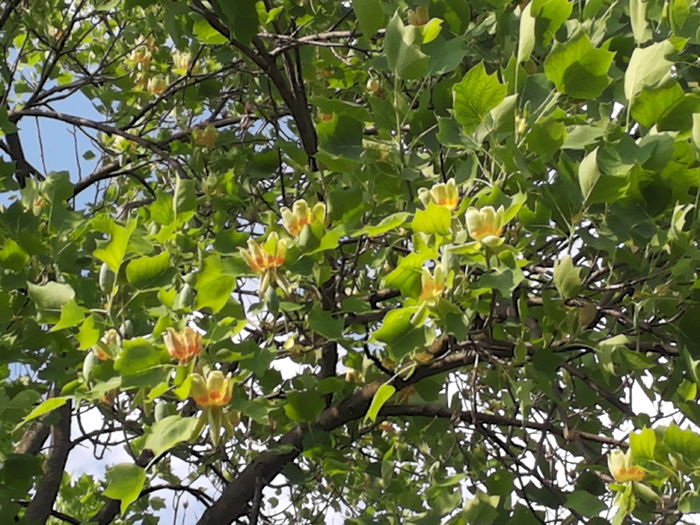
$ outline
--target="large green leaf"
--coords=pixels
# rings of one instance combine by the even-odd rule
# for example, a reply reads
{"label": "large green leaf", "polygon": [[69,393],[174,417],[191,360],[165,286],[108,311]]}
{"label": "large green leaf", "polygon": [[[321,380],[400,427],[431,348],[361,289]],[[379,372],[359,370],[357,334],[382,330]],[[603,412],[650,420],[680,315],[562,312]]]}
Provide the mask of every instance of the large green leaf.
{"label": "large green leaf", "polygon": [[500,83],[495,72],[487,75],[484,63],[480,62],[469,71],[460,82],[453,86],[453,106],[455,118],[464,128],[466,133],[472,133],[480,123],[484,121],[490,110],[496,107],[504,100],[506,93],[506,86]]}
{"label": "large green leaf", "polygon": [[607,74],[615,54],[605,49],[598,49],[593,46],[585,32],[581,31],[564,43],[556,43],[545,61],[545,72],[547,76],[555,85],[558,91],[574,98],[585,99],[598,97],[609,84],[611,79]]}
{"label": "large green leaf", "polygon": [[172,415],[155,422],[147,432],[143,448],[152,450],[157,457],[182,442],[187,441],[193,438],[193,434],[198,424],[198,419],[193,417],[186,418],[178,415]]}
{"label": "large green leaf", "polygon": [[451,231],[451,212],[446,208],[430,202],[425,210],[417,210],[411,225],[412,229],[417,232],[432,234],[449,235]]}
{"label": "large green leaf", "polygon": [[136,226],[136,222],[132,221],[125,227],[119,225],[111,219],[102,217],[93,221],[95,229],[109,235],[110,239],[107,241],[98,241],[98,248],[94,250],[93,255],[100,260],[106,263],[112,272],[117,273],[124,259],[126,253],[129,240]]}
{"label": "large green leaf", "polygon": [[669,77],[672,64],[666,57],[675,50],[672,43],[667,40],[656,43],[644,48],[636,48],[633,52],[626,70],[624,80],[624,92],[627,99],[631,101],[644,87],[657,85]]}
{"label": "large green leaf", "polygon": [[236,285],[236,276],[229,271],[223,264],[219,255],[216,254],[206,257],[203,270],[198,274],[195,286],[197,294],[195,307],[198,309],[209,308],[215,313],[222,309],[229,299]]}
{"label": "large green leaf", "polygon": [[233,37],[242,43],[246,45],[250,44],[252,39],[258,32],[259,19],[255,0],[236,0],[235,2],[228,0],[217,0],[217,2],[223,12],[229,29]]}
{"label": "large green leaf", "polygon": [[120,463],[107,470],[107,487],[104,492],[104,496],[121,501],[120,509],[122,516],[130,504],[138,498],[145,482],[146,476],[146,472],[144,468],[130,463]]}
{"label": "large green leaf", "polygon": [[396,389],[393,385],[387,384],[382,384],[375,393],[366,415],[365,418],[375,422],[380,410],[389,399],[395,393]]}
{"label": "large green leaf", "polygon": [[139,289],[144,289],[162,286],[168,283],[172,277],[174,270],[170,262],[170,255],[166,250],[160,254],[150,257],[146,256],[135,259],[129,262],[126,268],[126,272],[127,280],[134,286]]}
{"label": "large green leaf", "polygon": [[127,340],[123,342],[123,348],[115,360],[114,365],[115,370],[124,375],[132,375],[144,371],[149,368],[159,365],[165,358],[165,354],[154,347],[152,343],[144,338],[136,338],[138,339]]}
{"label": "large green leaf", "polygon": [[384,27],[385,16],[381,0],[352,0],[352,6],[363,34],[367,38],[371,38],[380,28]]}
{"label": "large green leaf", "polygon": [[420,28],[411,25],[405,26],[397,12],[390,20],[387,26],[384,41],[384,50],[390,70],[401,79],[413,79],[418,78],[427,72],[429,57],[421,51],[422,35]]}
{"label": "large green leaf", "polygon": [[313,422],[323,409],[325,405],[323,398],[317,393],[310,391],[305,392],[289,392],[287,395],[287,402],[284,409],[288,417],[294,421],[303,422]]}
{"label": "large green leaf", "polygon": [[426,344],[426,336],[424,327],[416,327],[411,323],[411,319],[418,309],[417,307],[406,307],[390,311],[384,318],[381,327],[372,334],[372,339],[385,343],[388,347],[393,359],[398,360],[408,353]]}

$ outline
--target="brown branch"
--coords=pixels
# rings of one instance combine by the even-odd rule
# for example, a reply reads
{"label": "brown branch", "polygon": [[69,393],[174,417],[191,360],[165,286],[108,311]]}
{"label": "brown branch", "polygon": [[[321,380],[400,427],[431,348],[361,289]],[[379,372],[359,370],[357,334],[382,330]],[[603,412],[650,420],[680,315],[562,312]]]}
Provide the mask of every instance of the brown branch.
{"label": "brown branch", "polygon": [[50,432],[50,426],[46,425],[42,420],[37,420],[32,423],[22,436],[15,448],[15,453],[20,454],[26,454],[37,455],[41,450],[44,443],[48,437]]}
{"label": "brown branch", "polygon": [[[229,523],[248,512],[248,507],[254,496],[257,478],[261,480],[263,488],[280,472],[285,465],[295,460],[303,450],[305,434],[319,428],[325,431],[331,431],[351,421],[364,417],[376,391],[385,381],[374,381],[347,397],[338,405],[325,409],[312,424],[299,425],[281,437],[275,444],[272,449],[260,454],[243,470],[239,476],[226,486],[218,500],[200,518],[198,525],[220,525]],[[472,364],[475,358],[474,352],[470,350],[451,355],[427,365],[418,368],[410,378],[406,379],[395,377],[390,382],[396,389],[400,390],[427,377]]]}
{"label": "brown branch", "polygon": [[51,426],[51,446],[44,464],[43,476],[39,482],[34,496],[28,506],[24,516],[24,521],[28,524],[45,523],[51,514],[55,500],[59,490],[66,463],[71,447],[71,441],[70,437],[72,404],[68,402],[57,410],[59,419],[57,423]]}

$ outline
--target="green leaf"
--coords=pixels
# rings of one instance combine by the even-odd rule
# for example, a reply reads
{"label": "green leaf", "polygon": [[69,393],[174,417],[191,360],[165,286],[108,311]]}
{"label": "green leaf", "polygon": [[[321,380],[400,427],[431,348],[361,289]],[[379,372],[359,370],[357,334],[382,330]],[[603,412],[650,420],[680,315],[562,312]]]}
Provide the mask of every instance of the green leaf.
{"label": "green leaf", "polygon": [[232,35],[243,44],[249,45],[258,32],[259,20],[255,0],[218,0],[217,2],[225,16],[227,23]]}
{"label": "green leaf", "polygon": [[405,355],[419,347],[425,346],[426,342],[426,335],[423,327],[416,327],[411,323],[411,319],[418,309],[418,307],[406,307],[393,310],[387,313],[380,328],[375,331],[372,335],[372,340],[383,342],[388,346],[389,352],[393,359],[399,360]]}
{"label": "green leaf", "polygon": [[101,218],[94,221],[95,227],[97,230],[110,235],[110,241],[98,241],[99,247],[92,252],[94,256],[107,264],[111,271],[117,274],[125,256],[129,239],[136,226],[136,222],[130,222],[126,228],[119,225],[110,219]]}
{"label": "green leaf", "polygon": [[371,38],[380,28],[384,27],[385,19],[384,11],[380,0],[352,0],[352,6],[358,21],[362,33],[365,38]]}
{"label": "green leaf", "polygon": [[363,124],[359,121],[345,114],[333,114],[332,119],[322,121],[317,124],[317,132],[319,139],[319,145],[322,150],[332,155],[354,159],[359,159],[363,149],[362,140],[363,128]]}
{"label": "green leaf", "polygon": [[481,62],[468,71],[460,83],[453,85],[453,107],[456,120],[462,125],[466,133],[472,133],[478,125],[484,121],[490,110],[496,107],[504,100],[506,93],[506,86],[500,83],[495,72],[488,76],[483,62]]}
{"label": "green leaf", "polygon": [[126,268],[126,272],[127,280],[135,287],[139,289],[145,289],[163,286],[169,282],[172,276],[173,270],[170,260],[170,255],[166,250],[160,254],[150,257],[148,256],[140,257],[129,262]]}
{"label": "green leaf", "polygon": [[645,86],[655,86],[668,78],[672,63],[665,58],[676,49],[669,40],[661,41],[644,48],[636,48],[633,52],[626,70],[624,80],[624,92],[626,97],[630,102]]}
{"label": "green leaf", "polygon": [[60,407],[66,404],[71,397],[53,397],[47,399],[42,402],[36,407],[25,417],[23,421],[26,422],[39,417]]}
{"label": "green leaf", "polygon": [[307,391],[303,392],[289,392],[287,395],[287,402],[284,407],[285,412],[288,417],[294,421],[301,422],[311,422],[316,419],[325,406],[323,398],[315,392]]}
{"label": "green leaf", "polygon": [[641,432],[630,434],[629,443],[633,459],[635,462],[640,460],[647,461],[654,461],[655,456],[656,438],[655,432],[651,429],[645,427]]}
{"label": "green leaf", "polygon": [[414,231],[431,234],[448,235],[451,233],[451,212],[446,207],[437,205],[431,202],[425,210],[417,210],[411,225]]}
{"label": "green leaf", "polygon": [[133,375],[160,364],[165,355],[163,351],[157,350],[151,342],[144,338],[138,338],[123,341],[123,348],[114,362],[114,369],[122,375]]}
{"label": "green leaf", "polygon": [[423,250],[425,251],[411,253],[403,258],[401,260],[395,269],[386,276],[384,280],[384,285],[390,288],[395,288],[400,290],[403,295],[411,297],[418,297],[421,287],[421,269],[425,261],[436,257],[438,253],[433,250]]}
{"label": "green leaf", "polygon": [[597,153],[598,149],[596,148],[587,155],[580,163],[578,173],[578,178],[579,184],[584,200],[587,200],[591,194],[601,175],[597,165]]}
{"label": "green leaf", "polygon": [[700,462],[700,435],[691,430],[685,429],[681,429],[674,424],[671,424],[664,433],[663,441],[670,453],[674,454],[691,469],[695,469]]}
{"label": "green leaf", "polygon": [[19,272],[25,269],[29,260],[29,256],[24,249],[12,239],[6,239],[0,252],[0,267]]}
{"label": "green leaf", "polygon": [[535,42],[535,31],[536,19],[532,16],[531,11],[533,2],[529,2],[522,11],[520,17],[518,50],[517,55],[517,62],[520,63],[528,61],[534,48]]}
{"label": "green leaf", "polygon": [[384,405],[389,399],[396,392],[396,388],[392,385],[388,384],[382,384],[377,390],[373,396],[372,401],[366,414],[365,419],[369,419],[373,422],[376,421],[379,412]]}
{"label": "green leaf", "polygon": [[381,235],[404,224],[406,220],[410,215],[410,213],[404,212],[399,212],[388,216],[383,219],[376,225],[372,226],[368,225],[352,233],[351,237],[357,237],[362,235],[366,235],[373,237]]}
{"label": "green leaf", "polygon": [[52,332],[79,325],[84,320],[87,310],[81,307],[72,299],[64,304],[61,309],[60,321],[50,330]]}
{"label": "green leaf", "polygon": [[164,418],[153,424],[147,432],[143,448],[152,450],[155,456],[158,456],[180,443],[198,437],[193,435],[198,423],[198,419],[193,417],[186,418],[178,415],[173,415]]}
{"label": "green leaf", "polygon": [[196,38],[201,42],[206,44],[215,45],[223,44],[227,42],[226,37],[220,33],[204,19],[202,18],[196,21],[193,27],[193,31]]}
{"label": "green leaf", "polygon": [[62,307],[75,297],[75,293],[72,287],[67,284],[51,281],[43,285],[36,285],[32,283],[27,283],[29,297],[33,300],[43,321],[53,323],[59,322],[59,316]]}
{"label": "green leaf", "polygon": [[343,326],[344,324],[342,319],[333,317],[330,312],[322,310],[317,304],[309,314],[309,322],[310,326],[313,330],[327,339],[338,340],[341,338]]}
{"label": "green leaf", "polygon": [[100,330],[96,327],[95,315],[89,315],[82,324],[76,337],[79,343],[79,350],[85,350],[90,348],[95,344],[96,344],[100,336]]}
{"label": "green leaf", "polygon": [[172,202],[173,210],[173,221],[178,224],[182,224],[191,218],[196,210],[196,188],[193,180],[189,179],[183,179],[177,175],[175,182],[175,188]]}
{"label": "green leaf", "polygon": [[130,504],[138,498],[145,482],[146,476],[146,472],[144,468],[130,463],[122,463],[114,466],[109,469],[106,474],[107,482],[107,487],[103,494],[110,499],[122,500],[120,509],[122,516]]}
{"label": "green leaf", "polygon": [[692,116],[693,121],[692,130],[692,138],[693,142],[698,150],[700,150],[700,113],[694,113]]}
{"label": "green leaf", "polygon": [[206,258],[204,264],[204,269],[198,274],[195,286],[197,293],[195,309],[209,308],[215,313],[222,309],[229,299],[236,285],[236,277],[225,269],[219,254],[215,254]]}
{"label": "green leaf", "polygon": [[546,47],[549,45],[557,31],[568,18],[573,10],[573,3],[567,0],[532,0],[532,15],[539,21],[544,22],[543,43]]}
{"label": "green leaf", "polygon": [[600,499],[589,492],[585,490],[577,490],[566,495],[566,506],[574,510],[580,514],[587,517],[593,517],[598,515],[606,509],[607,507]]}
{"label": "green leaf", "polygon": [[683,90],[677,82],[671,81],[655,87],[646,87],[635,97],[631,107],[631,111],[632,115],[639,123],[648,128],[652,126],[682,100],[684,96]]}
{"label": "green leaf", "polygon": [[587,35],[581,31],[564,43],[556,42],[544,65],[546,75],[555,85],[558,91],[577,99],[588,99],[598,97],[608,85],[611,79],[607,74],[615,54],[607,50],[594,48]]}
{"label": "green leaf", "polygon": [[652,35],[646,18],[648,0],[630,0],[629,6],[631,26],[635,41],[636,44],[641,44],[650,39]]}
{"label": "green leaf", "polygon": [[576,296],[581,289],[582,282],[580,275],[581,269],[574,266],[571,256],[566,256],[555,262],[554,271],[554,283],[559,293],[563,299],[567,299]]}
{"label": "green leaf", "polygon": [[384,50],[390,70],[400,78],[408,80],[418,78],[425,74],[428,67],[429,57],[421,51],[420,46],[422,42],[422,33],[419,27],[415,27],[411,25],[405,26],[397,12],[390,20],[387,26],[384,41]]}

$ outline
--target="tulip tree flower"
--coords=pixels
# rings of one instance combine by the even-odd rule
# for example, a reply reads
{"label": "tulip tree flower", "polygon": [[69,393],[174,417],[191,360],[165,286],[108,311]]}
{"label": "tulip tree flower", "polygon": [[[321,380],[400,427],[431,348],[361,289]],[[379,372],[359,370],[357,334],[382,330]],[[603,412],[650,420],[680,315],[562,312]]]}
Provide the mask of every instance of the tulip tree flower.
{"label": "tulip tree flower", "polygon": [[248,250],[240,249],[240,253],[250,268],[255,272],[261,274],[260,291],[261,298],[270,285],[276,282],[283,290],[287,290],[287,284],[285,280],[282,276],[277,274],[276,270],[284,263],[286,255],[287,247],[286,240],[280,239],[277,233],[273,232],[269,236],[267,241],[262,246],[254,240],[248,240]]}
{"label": "tulip tree flower", "polygon": [[182,331],[178,332],[171,328],[167,328],[166,333],[163,337],[166,348],[169,354],[181,364],[186,364],[202,352],[202,345],[201,334],[189,326]]}
{"label": "tulip tree flower", "polygon": [[219,370],[212,370],[207,375],[206,379],[201,375],[197,373],[192,374],[192,384],[190,394],[197,405],[203,408],[216,407],[221,407],[228,404],[232,397],[233,382],[230,371],[226,376]]}
{"label": "tulip tree flower", "polygon": [[630,450],[626,453],[619,449],[617,449],[608,454],[608,465],[610,472],[617,482],[622,483],[630,481],[642,481],[645,476],[645,471],[639,467],[631,464]]}
{"label": "tulip tree flower", "polygon": [[191,52],[178,52],[173,53],[174,72],[185,74],[189,69],[192,64],[192,71],[196,72],[198,69],[197,63],[193,64]]}
{"label": "tulip tree flower", "polygon": [[450,178],[447,183],[441,183],[433,185],[430,190],[422,187],[419,191],[419,198],[426,207],[431,202],[435,204],[446,208],[451,211],[455,209],[459,202],[459,194],[453,178]]}
{"label": "tulip tree flower", "polygon": [[120,336],[117,330],[113,329],[108,329],[97,344],[96,344],[91,348],[96,357],[101,360],[110,360],[114,358],[118,352],[121,340]]}
{"label": "tulip tree flower", "polygon": [[444,292],[446,287],[447,276],[441,265],[437,265],[432,275],[427,268],[422,268],[421,281],[422,286],[419,301],[425,303],[429,306],[435,306]]}
{"label": "tulip tree flower", "polygon": [[503,205],[496,210],[492,206],[487,206],[480,209],[470,207],[466,213],[466,220],[468,232],[471,237],[476,240],[491,248],[497,247],[503,243],[501,236],[504,225],[504,210]]}
{"label": "tulip tree flower", "polygon": [[153,95],[160,95],[165,92],[168,85],[167,79],[160,75],[158,75],[148,79],[146,90]]}
{"label": "tulip tree flower", "polygon": [[208,125],[203,128],[198,128],[193,131],[193,135],[194,143],[199,146],[209,147],[213,147],[216,143],[218,135],[218,131],[213,125]]}
{"label": "tulip tree flower", "polygon": [[241,254],[248,265],[252,270],[258,273],[262,273],[268,270],[278,268],[284,263],[287,249],[286,240],[280,239],[277,233],[273,231],[270,235],[267,242],[262,246],[254,240],[248,240],[248,250],[240,249]]}
{"label": "tulip tree flower", "polygon": [[318,203],[312,208],[309,207],[305,200],[301,199],[294,202],[291,210],[285,207],[281,209],[282,218],[284,227],[292,237],[298,237],[301,233],[306,225],[318,222],[324,223],[325,218],[326,208],[324,203]]}

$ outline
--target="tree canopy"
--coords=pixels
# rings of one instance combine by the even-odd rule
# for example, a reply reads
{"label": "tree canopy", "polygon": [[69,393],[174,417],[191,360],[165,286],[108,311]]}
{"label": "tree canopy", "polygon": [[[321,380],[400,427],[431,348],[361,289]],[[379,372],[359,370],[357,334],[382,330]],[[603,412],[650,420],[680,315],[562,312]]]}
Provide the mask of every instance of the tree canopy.
{"label": "tree canopy", "polygon": [[[700,216],[700,11],[697,0],[351,0],[30,0],[6,0],[0,8],[0,449],[0,506],[3,518],[28,523],[159,523],[170,504],[173,523],[524,524],[687,523],[700,508],[700,411],[697,402],[700,373]],[[50,163],[56,153],[74,159],[75,170],[61,171]],[[75,467],[85,454],[107,468],[94,473]],[[57,151],[58,136],[71,137],[74,151]]]}

